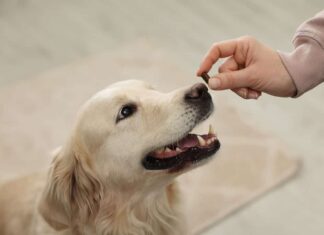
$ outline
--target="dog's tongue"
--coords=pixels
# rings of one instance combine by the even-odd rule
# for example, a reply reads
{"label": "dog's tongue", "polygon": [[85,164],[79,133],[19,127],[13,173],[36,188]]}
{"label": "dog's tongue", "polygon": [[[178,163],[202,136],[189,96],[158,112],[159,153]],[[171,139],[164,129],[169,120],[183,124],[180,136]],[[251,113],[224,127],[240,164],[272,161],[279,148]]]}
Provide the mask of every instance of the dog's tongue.
{"label": "dog's tongue", "polygon": [[199,146],[199,143],[196,135],[194,134],[188,134],[187,136],[182,139],[178,142],[178,147],[181,149],[185,149],[197,146],[198,144]]}
{"label": "dog's tongue", "polygon": [[199,135],[193,134],[189,134],[182,139],[177,142],[156,150],[150,153],[150,156],[161,159],[170,158],[174,157],[186,151],[191,148],[195,147],[202,148],[208,148],[217,138],[212,126],[211,127],[210,125],[208,134]]}
{"label": "dog's tongue", "polygon": [[173,150],[169,148],[165,148],[162,150],[157,150],[153,152],[152,153],[153,156],[160,159],[170,158],[175,156],[179,154],[184,151],[185,151],[189,148],[199,145],[199,142],[196,135],[192,134],[188,134],[188,135],[179,141],[178,142],[175,150]]}

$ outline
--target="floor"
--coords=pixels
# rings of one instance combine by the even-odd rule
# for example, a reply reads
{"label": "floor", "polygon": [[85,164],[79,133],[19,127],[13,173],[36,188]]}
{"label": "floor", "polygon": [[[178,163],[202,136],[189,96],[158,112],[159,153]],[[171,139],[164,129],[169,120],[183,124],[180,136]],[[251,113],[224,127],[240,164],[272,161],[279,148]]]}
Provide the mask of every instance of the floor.
{"label": "floor", "polygon": [[[267,1],[247,0],[207,1],[179,0],[151,1],[147,0],[128,1],[72,0],[1,0],[0,5],[0,66],[0,87],[17,81],[30,78],[50,68],[75,61],[81,58],[105,51],[114,50],[137,40],[148,40],[163,49],[172,52],[178,56],[177,58],[193,75],[203,55],[213,42],[247,34],[252,35],[278,50],[291,50],[291,38],[297,26],[303,21],[324,8],[324,0],[279,0]],[[246,234],[281,235],[292,234],[296,235],[313,234],[324,234],[324,202],[323,198],[324,190],[324,127],[323,123],[324,115],[323,101],[324,97],[324,85],[297,99],[281,99],[264,95],[258,102],[241,100],[226,92],[246,120],[261,129],[272,132],[302,160],[303,168],[297,178],[240,211],[205,233],[205,235],[219,234],[226,235]]]}

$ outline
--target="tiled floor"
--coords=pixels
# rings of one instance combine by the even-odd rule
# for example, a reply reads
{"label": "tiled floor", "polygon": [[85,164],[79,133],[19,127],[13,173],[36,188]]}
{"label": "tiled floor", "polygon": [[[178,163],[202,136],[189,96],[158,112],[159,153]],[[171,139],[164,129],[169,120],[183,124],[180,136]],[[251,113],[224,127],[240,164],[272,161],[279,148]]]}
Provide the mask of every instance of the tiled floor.
{"label": "tiled floor", "polygon": [[[148,40],[164,50],[172,51],[193,76],[201,58],[212,42],[242,35],[250,34],[277,49],[284,50],[291,50],[290,39],[296,27],[304,20],[324,8],[324,0],[291,0],[259,1],[255,0],[199,1],[190,0],[186,1],[174,0],[158,1],[140,0],[136,1],[64,0],[1,0],[0,8],[0,85],[4,86],[15,81],[29,78],[47,69],[77,60],[80,58],[104,51],[114,50],[137,40]],[[323,122],[324,116],[324,85],[296,100],[275,98],[264,95],[258,102],[241,100],[228,92],[226,94],[241,112],[242,117],[260,128],[273,132],[293,151],[303,160],[304,166],[298,178],[249,206],[211,229],[206,235],[217,234],[227,235],[246,234],[281,235],[324,234],[324,218],[324,126]]]}

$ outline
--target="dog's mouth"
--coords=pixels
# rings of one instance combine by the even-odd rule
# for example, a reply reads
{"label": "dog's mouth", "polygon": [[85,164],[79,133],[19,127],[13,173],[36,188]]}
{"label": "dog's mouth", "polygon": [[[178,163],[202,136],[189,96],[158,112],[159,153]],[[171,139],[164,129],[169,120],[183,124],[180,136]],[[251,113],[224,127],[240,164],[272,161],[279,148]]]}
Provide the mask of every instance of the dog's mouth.
{"label": "dog's mouth", "polygon": [[218,151],[220,147],[220,143],[211,125],[210,125],[208,134],[199,135],[190,133],[183,138],[173,143],[163,147],[155,150],[151,152],[143,159],[142,163],[145,168],[149,170],[162,170],[169,169],[170,172],[177,172],[184,168],[188,165],[195,164],[210,157]]}

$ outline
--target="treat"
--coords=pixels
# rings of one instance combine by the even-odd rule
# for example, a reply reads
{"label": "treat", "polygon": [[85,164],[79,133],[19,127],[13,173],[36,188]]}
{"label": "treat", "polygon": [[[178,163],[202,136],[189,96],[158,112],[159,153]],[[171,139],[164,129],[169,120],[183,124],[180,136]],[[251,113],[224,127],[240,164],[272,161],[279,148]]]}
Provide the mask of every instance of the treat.
{"label": "treat", "polygon": [[209,82],[210,77],[207,72],[203,72],[201,75],[202,79],[208,84],[208,80]]}

